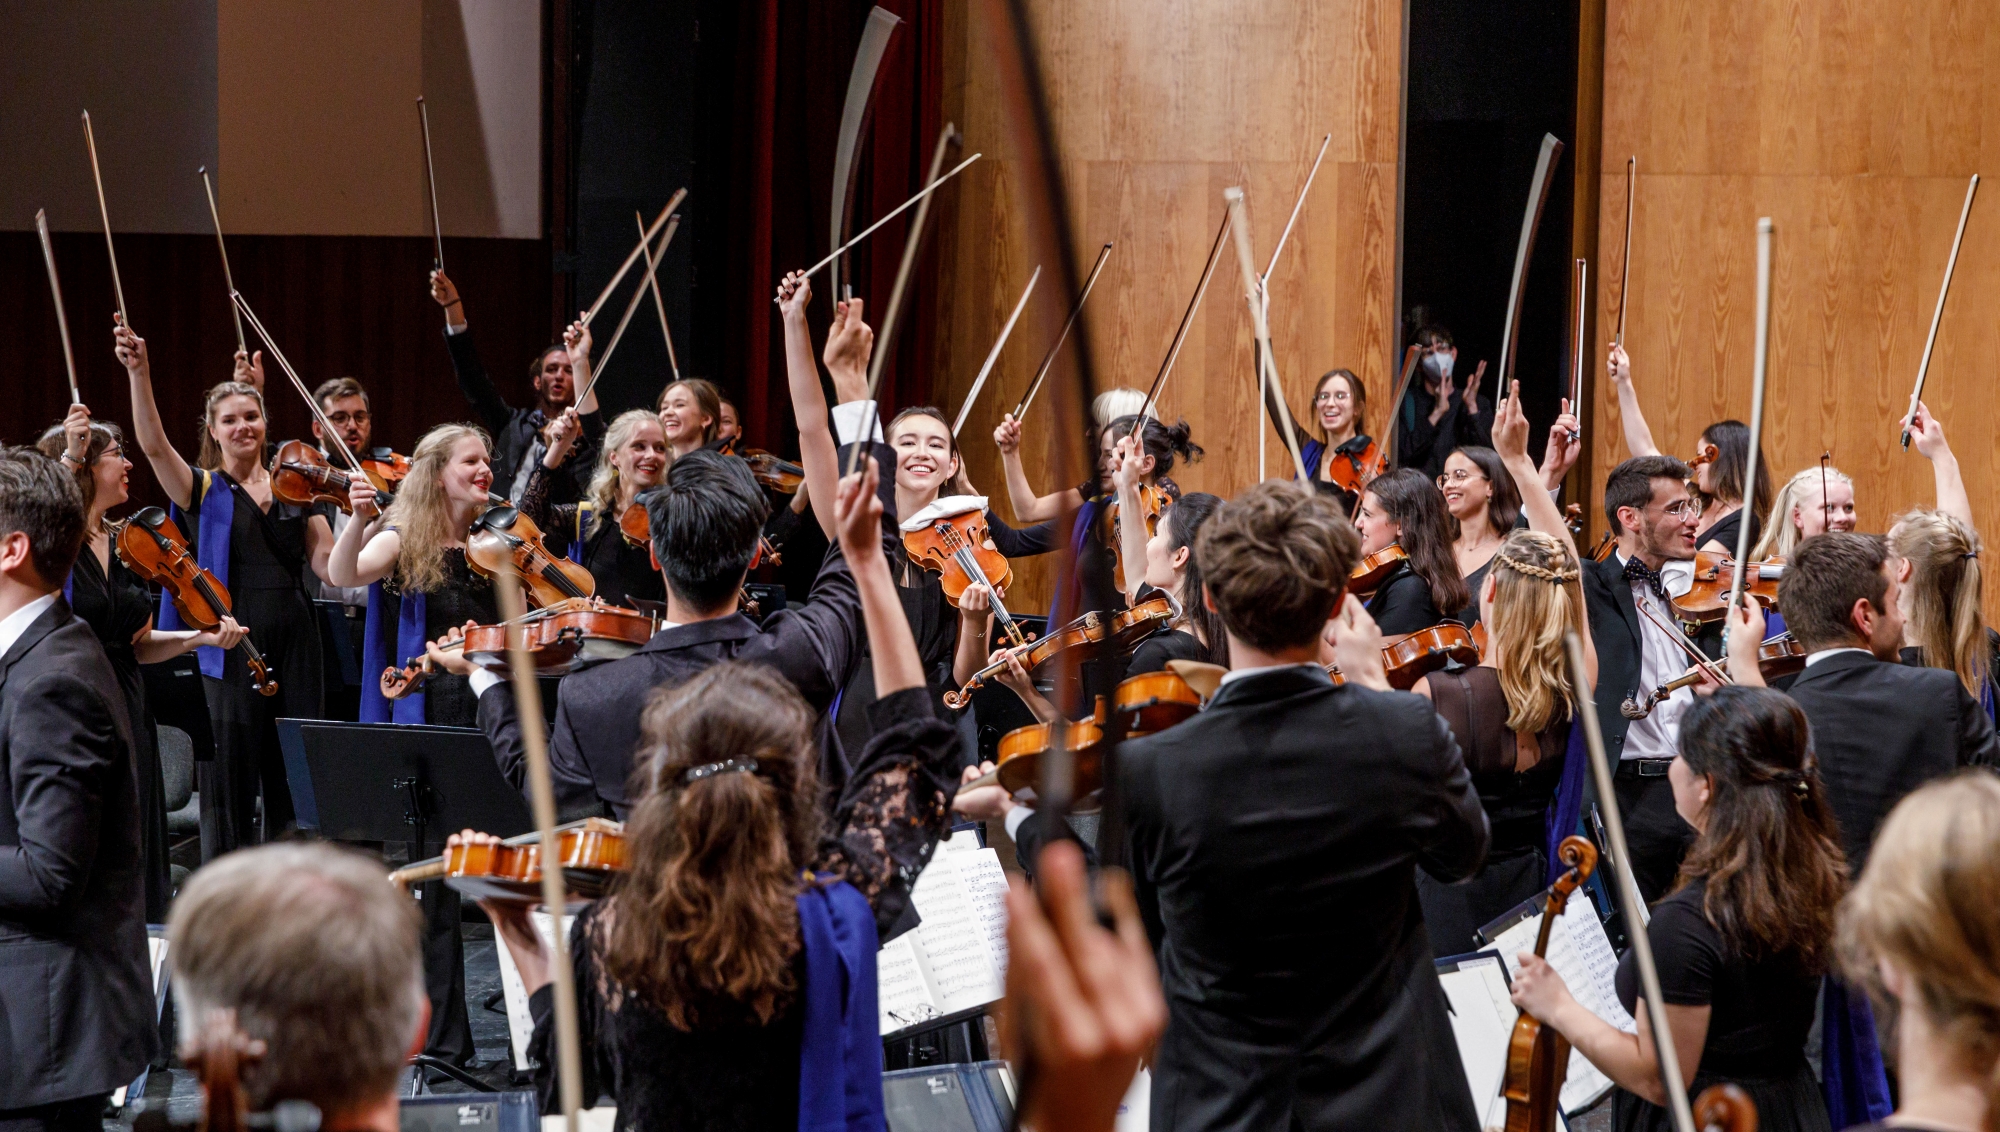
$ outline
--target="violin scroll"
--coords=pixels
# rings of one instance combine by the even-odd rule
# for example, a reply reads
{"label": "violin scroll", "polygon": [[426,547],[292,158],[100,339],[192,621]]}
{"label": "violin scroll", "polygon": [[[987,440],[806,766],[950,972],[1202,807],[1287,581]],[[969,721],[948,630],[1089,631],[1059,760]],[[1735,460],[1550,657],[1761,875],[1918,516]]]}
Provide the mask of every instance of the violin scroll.
{"label": "violin scroll", "polygon": [[1693,1102],[1693,1114],[1697,1127],[1703,1132],[1757,1132],[1758,1116],[1754,1102],[1744,1090],[1735,1084],[1721,1083],[1704,1090]]}

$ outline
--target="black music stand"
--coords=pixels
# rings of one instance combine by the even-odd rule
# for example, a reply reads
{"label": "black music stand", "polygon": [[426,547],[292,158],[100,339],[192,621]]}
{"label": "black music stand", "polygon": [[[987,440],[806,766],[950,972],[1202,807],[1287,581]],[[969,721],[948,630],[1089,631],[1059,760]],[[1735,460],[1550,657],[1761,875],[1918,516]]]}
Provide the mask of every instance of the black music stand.
{"label": "black music stand", "polygon": [[530,831],[534,826],[524,798],[499,772],[485,735],[477,729],[419,725],[374,724],[281,718],[277,724],[298,824],[331,840],[410,843],[412,859],[436,851],[448,834],[468,827],[506,838]]}

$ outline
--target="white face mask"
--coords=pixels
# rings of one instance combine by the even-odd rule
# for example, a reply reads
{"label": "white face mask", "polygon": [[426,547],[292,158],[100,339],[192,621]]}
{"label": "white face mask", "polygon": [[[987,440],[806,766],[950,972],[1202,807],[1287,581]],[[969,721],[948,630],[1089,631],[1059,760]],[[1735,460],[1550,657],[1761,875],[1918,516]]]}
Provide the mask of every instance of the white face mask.
{"label": "white face mask", "polygon": [[1441,378],[1451,376],[1455,359],[1453,355],[1431,352],[1424,355],[1422,363],[1426,371],[1434,378]]}

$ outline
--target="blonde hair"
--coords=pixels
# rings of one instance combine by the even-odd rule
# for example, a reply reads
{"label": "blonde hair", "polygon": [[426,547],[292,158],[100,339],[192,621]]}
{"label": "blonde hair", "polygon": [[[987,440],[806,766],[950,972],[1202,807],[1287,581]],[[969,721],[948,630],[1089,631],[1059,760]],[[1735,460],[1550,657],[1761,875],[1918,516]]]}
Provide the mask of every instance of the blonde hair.
{"label": "blonde hair", "polygon": [[[1147,392],[1129,387],[1117,387],[1097,394],[1092,403],[1092,416],[1094,424],[1100,429],[1108,427],[1111,423],[1123,417],[1136,415],[1146,408]],[[1147,412],[1148,417],[1158,419],[1157,406]]]}
{"label": "blonde hair", "polygon": [[442,477],[453,450],[462,439],[476,438],[491,451],[490,441],[484,430],[469,424],[448,424],[435,427],[420,440],[412,455],[410,472],[398,487],[395,500],[382,518],[385,525],[398,531],[402,540],[395,568],[404,591],[431,593],[446,584],[445,549],[451,543],[464,540],[465,530],[453,530]]}
{"label": "blonde hair", "polygon": [[1978,700],[1989,674],[1991,650],[1982,614],[1981,541],[1976,531],[1957,517],[1938,510],[1916,508],[1898,517],[1888,533],[1891,552],[1911,563],[1912,572],[1906,592],[1911,596],[1907,634],[1922,650],[1926,666],[1955,670],[1970,694]]}
{"label": "blonde hair", "polygon": [[[2000,915],[2000,779],[1985,770],[1972,770],[1929,783],[1902,799],[1882,825],[1863,872],[1840,909],[1837,944],[1847,978],[1867,988],[1888,1032],[1903,1010],[1921,1010],[1962,1070],[1983,1078],[1988,1132],[2000,1132]],[[1907,977],[1909,997],[1899,1002],[1884,985],[1879,964],[1885,959]]]}
{"label": "blonde hair", "polygon": [[1792,512],[1810,493],[1836,481],[1852,486],[1853,478],[1835,468],[1815,465],[1794,474],[1780,489],[1764,522],[1761,536],[1752,554],[1752,559],[1761,560],[1772,556],[1789,557],[1802,539],[1799,529],[1792,521]]}
{"label": "blonde hair", "polygon": [[602,442],[596,467],[585,493],[592,511],[589,529],[582,533],[587,537],[596,535],[607,518],[616,523],[618,517],[612,515],[620,490],[620,473],[612,461],[612,454],[630,442],[640,426],[649,422],[657,426],[660,420],[656,412],[644,409],[633,409],[622,413],[612,421]]}
{"label": "blonde hair", "polygon": [[200,435],[196,466],[208,470],[220,469],[222,462],[222,453],[211,432],[216,406],[222,400],[231,396],[245,396],[254,400],[260,414],[265,417],[268,431],[268,414],[262,394],[255,386],[235,381],[224,381],[210,388],[205,395],[200,424]]}
{"label": "blonde hair", "polygon": [[1580,566],[1564,542],[1540,531],[1518,530],[1509,535],[1493,559],[1490,575],[1495,586],[1490,629],[1498,676],[1509,711],[1506,727],[1517,732],[1539,732],[1550,724],[1560,707],[1574,704],[1574,694],[1566,662],[1564,636],[1581,625]]}

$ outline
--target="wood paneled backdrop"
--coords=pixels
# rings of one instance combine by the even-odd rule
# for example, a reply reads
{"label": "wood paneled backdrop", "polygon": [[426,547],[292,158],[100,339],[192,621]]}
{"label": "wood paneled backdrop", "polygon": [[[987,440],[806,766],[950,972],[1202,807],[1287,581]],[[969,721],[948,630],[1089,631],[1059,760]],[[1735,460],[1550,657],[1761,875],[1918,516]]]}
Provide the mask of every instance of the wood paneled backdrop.
{"label": "wood paneled backdrop", "polygon": [[[1834,465],[1856,477],[1861,530],[1883,531],[1897,511],[1934,502],[1929,462],[1900,448],[1897,421],[1907,405],[1970,174],[2000,172],[2000,0],[1930,0],[1909,6],[1806,0],[1790,5],[1731,5],[1700,0],[1610,1],[1607,17],[1597,359],[1615,330],[1628,154],[1639,158],[1627,338],[1641,404],[1658,444],[1685,459],[1710,421],[1751,416],[1756,218],[1772,216],[1776,230],[1765,449],[1776,484],[1831,450]],[[2000,500],[1991,492],[2000,404],[1992,389],[1995,356],[2000,353],[2000,186],[1986,181],[1973,208],[1923,397],[1942,422],[1962,465],[1982,531],[2000,531]],[[1601,379],[1594,400],[1595,509],[1602,506],[1602,474],[1626,456],[1614,393]],[[1987,616],[2000,612],[2000,587],[1987,587]]]}
{"label": "wood paneled backdrop", "polygon": [[[1200,274],[1232,185],[1245,186],[1259,268],[1267,262],[1322,137],[1333,134],[1324,163],[1271,282],[1275,357],[1289,402],[1302,420],[1317,375],[1343,365],[1360,374],[1375,397],[1374,421],[1383,417],[1396,329],[1395,305],[1402,5],[1391,0],[1243,0],[1227,6],[1188,0],[1030,0],[1082,271],[1106,240],[1116,245],[1088,304],[1099,385],[1150,386]],[[1033,268],[1024,251],[1015,163],[1005,151],[983,25],[954,4],[946,28],[946,115],[964,130],[965,152],[984,151],[940,219],[939,346],[931,386],[936,403],[954,415]],[[1269,475],[1290,475],[1282,442],[1257,407],[1248,318],[1235,258],[1227,249],[1160,402],[1164,419],[1187,418],[1207,457],[1173,474],[1183,488],[1232,495],[1258,477],[1258,436],[1267,437]],[[961,436],[972,481],[1011,517],[992,428],[1020,398],[1049,343],[1031,339],[1026,318],[1002,355]],[[1044,561],[1018,564],[1013,608],[1045,612],[1051,570]],[[1028,414],[1024,458],[1041,491],[1056,487],[1039,476],[1051,406],[1039,399]]]}

